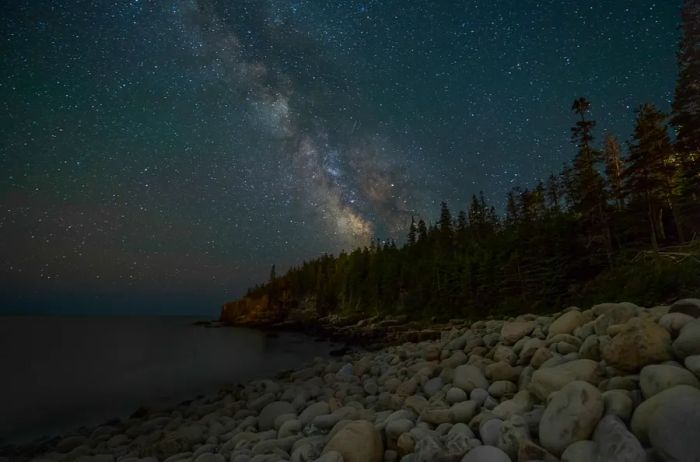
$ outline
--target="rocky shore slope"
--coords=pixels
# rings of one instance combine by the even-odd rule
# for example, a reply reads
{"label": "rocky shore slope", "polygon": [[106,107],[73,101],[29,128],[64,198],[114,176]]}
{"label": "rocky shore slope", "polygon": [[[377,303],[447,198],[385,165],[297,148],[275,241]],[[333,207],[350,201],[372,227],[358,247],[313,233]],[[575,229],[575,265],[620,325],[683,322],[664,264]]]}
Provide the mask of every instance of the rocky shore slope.
{"label": "rocky shore slope", "polygon": [[523,315],[513,319],[480,321],[470,326],[443,331],[439,339],[404,344],[327,360],[319,359],[307,367],[274,379],[256,381],[216,396],[197,399],[167,411],[141,411],[130,418],[51,441],[41,447],[17,449],[7,460],[102,462],[279,462],[374,462],[385,461],[422,462],[440,461],[471,462],[559,461],[566,462],[700,462],[700,299],[686,299],[669,306],[645,308],[629,303],[606,303],[583,309],[572,307],[551,316]]}

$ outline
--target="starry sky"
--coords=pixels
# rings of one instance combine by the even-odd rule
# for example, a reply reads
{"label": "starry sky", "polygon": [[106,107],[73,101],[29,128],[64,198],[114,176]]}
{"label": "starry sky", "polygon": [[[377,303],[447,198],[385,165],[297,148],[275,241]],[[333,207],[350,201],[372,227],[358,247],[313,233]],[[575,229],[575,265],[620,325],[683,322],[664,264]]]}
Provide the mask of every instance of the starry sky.
{"label": "starry sky", "polygon": [[598,141],[606,131],[628,139],[636,106],[647,100],[668,111],[673,92],[680,0],[465,0],[461,1],[373,0],[167,0],[79,1],[17,0],[3,12],[0,87],[0,312],[175,313],[217,313],[221,302],[241,295],[248,286],[266,279],[273,262],[279,270],[324,253],[352,249],[374,237],[403,239],[411,214],[433,220],[443,199],[454,209],[466,208],[470,195],[483,189],[488,200],[500,207],[510,187],[531,185],[573,158],[571,101],[582,95],[591,100]]}

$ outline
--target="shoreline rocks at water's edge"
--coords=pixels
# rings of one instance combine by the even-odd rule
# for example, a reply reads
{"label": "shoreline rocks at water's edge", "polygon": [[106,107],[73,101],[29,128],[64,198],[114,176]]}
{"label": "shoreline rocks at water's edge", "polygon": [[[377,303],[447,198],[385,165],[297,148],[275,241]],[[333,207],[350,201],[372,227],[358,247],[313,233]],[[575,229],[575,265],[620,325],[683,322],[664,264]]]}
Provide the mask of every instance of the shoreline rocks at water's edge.
{"label": "shoreline rocks at water's edge", "polygon": [[583,310],[572,307],[551,316],[523,315],[513,319],[481,321],[441,332],[440,338],[313,362],[307,367],[273,379],[256,381],[212,397],[200,398],[167,411],[143,412],[129,419],[52,441],[30,457],[17,460],[96,462],[172,462],[387,461],[419,462],[628,461],[653,462],[700,461],[700,327],[700,299],[687,299],[668,306],[644,308],[628,303],[605,303]]}

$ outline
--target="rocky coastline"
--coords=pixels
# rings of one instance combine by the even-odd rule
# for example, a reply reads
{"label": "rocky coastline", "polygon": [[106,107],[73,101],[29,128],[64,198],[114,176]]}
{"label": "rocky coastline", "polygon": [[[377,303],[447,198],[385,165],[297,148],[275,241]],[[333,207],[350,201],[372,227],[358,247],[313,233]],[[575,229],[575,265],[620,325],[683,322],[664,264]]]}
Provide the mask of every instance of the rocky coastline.
{"label": "rocky coastline", "polygon": [[[393,462],[522,462],[526,461],[561,462],[643,462],[700,461],[700,299],[685,299],[668,306],[640,307],[630,303],[606,303],[587,308],[570,307],[548,316],[530,314],[502,320],[482,320],[469,325],[457,321],[428,330],[434,338],[390,338],[383,348],[316,360],[303,369],[221,391],[218,395],[194,399],[167,410],[141,410],[130,417],[32,446],[0,450],[7,461],[148,462]],[[387,337],[386,332],[424,332],[392,321],[375,335]]]}

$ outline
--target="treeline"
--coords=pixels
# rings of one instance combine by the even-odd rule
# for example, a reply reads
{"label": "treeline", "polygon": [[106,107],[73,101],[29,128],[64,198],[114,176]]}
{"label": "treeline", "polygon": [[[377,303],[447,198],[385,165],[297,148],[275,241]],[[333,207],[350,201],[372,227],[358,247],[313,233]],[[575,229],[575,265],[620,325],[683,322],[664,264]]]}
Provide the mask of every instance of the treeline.
{"label": "treeline", "polygon": [[700,288],[700,262],[695,244],[664,258],[660,248],[692,242],[700,227],[700,2],[689,0],[683,5],[682,34],[678,56],[679,74],[670,118],[648,103],[637,108],[633,135],[624,148],[613,134],[596,143],[595,122],[590,116],[590,103],[584,98],[574,100],[572,138],[576,153],[570,165],[531,188],[515,188],[507,194],[505,215],[500,216],[481,194],[472,197],[467,210],[454,214],[443,202],[437,222],[428,224],[421,218],[410,223],[405,244],[398,246],[393,240],[374,242],[369,246],[336,256],[326,255],[294,268],[279,278],[273,272],[268,283],[250,290],[248,296],[267,295],[273,308],[283,312],[312,303],[318,315],[359,312],[365,315],[403,313],[416,317],[479,317],[496,311],[561,307],[565,303],[581,302],[588,297],[626,298],[639,303],[661,302],[665,298],[697,293]]}

